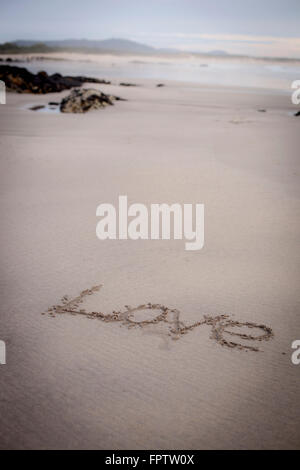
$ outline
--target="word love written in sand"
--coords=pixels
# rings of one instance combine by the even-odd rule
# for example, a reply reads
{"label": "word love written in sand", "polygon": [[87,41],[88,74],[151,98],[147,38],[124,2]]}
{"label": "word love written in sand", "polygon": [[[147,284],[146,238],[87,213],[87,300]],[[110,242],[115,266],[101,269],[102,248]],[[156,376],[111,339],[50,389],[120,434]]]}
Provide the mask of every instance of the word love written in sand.
{"label": "word love written in sand", "polygon": [[[203,325],[207,325],[211,327],[211,339],[215,340],[219,345],[231,348],[242,350],[259,351],[258,347],[233,341],[231,337],[237,337],[243,340],[250,341],[266,341],[273,337],[273,333],[272,329],[262,324],[234,321],[228,315],[210,316],[205,315],[202,320],[189,325],[184,324],[180,319],[180,312],[176,309],[171,309],[160,304],[154,304],[150,303],[133,308],[125,305],[126,311],[114,311],[110,314],[105,314],[99,311],[87,312],[79,307],[87,296],[92,295],[99,290],[103,286],[99,285],[83,291],[76,297],[70,300],[68,296],[64,296],[61,301],[62,305],[56,305],[48,309],[48,314],[53,317],[57,314],[62,314],[83,315],[90,319],[97,319],[106,322],[119,322],[129,328],[145,328],[151,325],[156,325],[160,323],[166,323],[168,334],[172,339],[177,340],[183,335],[188,333],[194,329]],[[257,329],[261,331],[261,335],[255,336],[232,330],[239,328]],[[150,319],[139,321],[135,318],[138,312],[144,311],[151,311],[147,313],[152,314]],[[153,311],[158,312],[153,318]]]}

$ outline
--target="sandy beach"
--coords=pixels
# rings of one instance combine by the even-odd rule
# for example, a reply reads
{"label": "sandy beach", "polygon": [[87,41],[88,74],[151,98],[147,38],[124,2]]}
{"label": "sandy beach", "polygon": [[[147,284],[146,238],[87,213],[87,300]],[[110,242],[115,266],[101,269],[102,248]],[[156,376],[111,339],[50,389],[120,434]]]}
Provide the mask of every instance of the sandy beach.
{"label": "sandy beach", "polygon": [[[7,344],[7,364],[0,368],[0,449],[282,449],[299,448],[300,438],[299,368],[291,363],[291,343],[300,336],[299,301],[299,215],[299,121],[289,95],[272,90],[205,86],[189,83],[164,81],[165,87],[156,88],[158,81],[136,80],[137,87],[121,87],[116,84],[92,86],[125,99],[108,108],[81,115],[29,111],[30,106],[61,100],[69,92],[47,95],[7,94],[7,105],[0,105],[1,305],[0,339]],[[103,202],[117,204],[119,195],[127,195],[130,203],[205,203],[205,246],[201,251],[187,252],[182,240],[99,240],[96,236],[96,207]],[[84,290],[100,284],[104,287],[84,299],[83,309],[108,313],[149,303],[180,311],[180,318],[186,325],[201,321],[205,315],[229,315],[233,320],[266,325],[272,329],[275,337],[263,342],[238,340],[242,344],[257,344],[259,352],[222,346],[211,337],[211,326],[206,324],[175,340],[169,334],[169,324],[162,322],[135,328],[72,314],[41,315],[67,295],[73,299]]]}

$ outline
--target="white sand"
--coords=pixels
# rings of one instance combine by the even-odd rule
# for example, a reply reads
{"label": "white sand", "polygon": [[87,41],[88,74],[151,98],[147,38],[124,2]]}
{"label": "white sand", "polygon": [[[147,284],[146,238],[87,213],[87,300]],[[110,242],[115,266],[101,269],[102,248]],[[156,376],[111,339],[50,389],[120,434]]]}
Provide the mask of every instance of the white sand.
{"label": "white sand", "polygon": [[[294,108],[289,97],[244,90],[216,89],[168,83],[165,88],[156,88],[150,81],[137,88],[106,86],[102,89],[129,99],[113,107],[83,115],[42,114],[25,110],[25,106],[59,100],[61,95],[36,96],[9,94],[7,106],[0,106],[1,195],[1,321],[0,338],[7,343],[7,366],[0,366],[0,448],[135,449],[240,449],[299,448],[300,428],[299,368],[291,363],[291,342],[300,338],[299,301],[299,119],[290,115]],[[129,330],[116,324],[67,315],[51,318],[40,314],[66,294],[77,296],[81,290],[101,283],[105,286],[101,291],[88,299],[87,308],[108,312],[147,302],[160,303],[180,310],[182,319],[188,324],[198,320],[205,314],[233,314],[235,319],[267,324],[274,329],[275,339],[257,345],[264,351],[259,353],[226,349],[210,339],[210,328],[204,325],[175,342],[167,335],[165,326]],[[96,237],[96,206],[102,202],[116,203],[119,194],[128,194],[129,202],[204,203],[206,208],[206,244],[201,252],[186,252],[183,241],[99,241]],[[259,108],[267,108],[267,113],[258,113]]]}

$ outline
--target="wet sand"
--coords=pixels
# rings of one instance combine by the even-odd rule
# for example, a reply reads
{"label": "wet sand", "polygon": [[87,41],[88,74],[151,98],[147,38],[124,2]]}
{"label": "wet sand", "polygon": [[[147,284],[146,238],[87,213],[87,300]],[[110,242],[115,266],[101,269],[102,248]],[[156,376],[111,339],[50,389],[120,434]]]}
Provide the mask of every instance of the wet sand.
{"label": "wet sand", "polygon": [[[299,122],[289,96],[269,91],[210,87],[168,82],[161,89],[152,81],[136,81],[140,87],[96,86],[104,91],[129,99],[112,107],[82,115],[47,114],[27,110],[31,106],[60,100],[66,93],[41,96],[8,94],[6,106],[0,105],[1,199],[1,319],[0,338],[7,344],[7,364],[0,367],[0,449],[91,449],[236,449],[298,448],[300,440],[299,368],[291,363],[291,342],[300,337],[299,302]],[[96,236],[96,207],[105,201],[117,205],[118,196],[128,195],[129,203],[205,203],[205,247],[199,252],[185,252],[184,241],[163,241],[98,240]],[[259,351],[220,344],[209,319],[219,317],[234,322],[218,332],[226,341],[256,347]],[[83,291],[100,284],[104,287],[84,297],[76,315],[77,303],[67,306],[68,313],[61,310]],[[263,335],[260,328],[249,328],[249,324],[268,327],[272,333],[268,341],[248,338]],[[99,321],[86,311],[115,316]],[[197,323],[201,324],[182,335],[180,329]],[[55,304],[60,311],[48,311]],[[138,326],[129,322],[145,322]]]}

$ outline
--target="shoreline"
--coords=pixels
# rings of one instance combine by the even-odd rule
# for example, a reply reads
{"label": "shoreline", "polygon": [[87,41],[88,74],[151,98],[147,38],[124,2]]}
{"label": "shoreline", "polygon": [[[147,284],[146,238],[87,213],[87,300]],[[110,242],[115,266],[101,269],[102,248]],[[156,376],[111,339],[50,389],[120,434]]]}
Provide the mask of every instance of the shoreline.
{"label": "shoreline", "polygon": [[11,57],[23,58],[25,60],[60,60],[82,62],[93,61],[97,62],[102,61],[110,61],[117,58],[124,61],[129,59],[132,61],[136,61],[141,63],[150,61],[159,62],[164,59],[171,63],[174,62],[181,62],[185,63],[190,60],[191,61],[203,63],[203,61],[212,62],[243,62],[254,63],[258,62],[275,63],[288,65],[289,64],[300,65],[300,58],[260,57],[225,55],[218,55],[200,54],[186,53],[170,54],[162,53],[153,55],[149,54],[125,53],[101,52],[97,53],[87,52],[83,52],[61,51],[62,52],[20,53],[0,53],[0,58],[5,59]]}
{"label": "shoreline", "polygon": [[[295,69],[295,73],[288,77],[278,75],[278,71],[273,73],[269,62],[260,61],[266,65],[254,72],[251,68],[255,62],[247,61],[227,61],[217,57],[213,57],[204,64],[201,60],[188,59],[177,60],[172,58],[164,63],[156,57],[147,57],[145,61],[138,60],[133,56],[124,55],[124,56],[76,54],[62,53],[56,55],[49,53],[45,55],[0,55],[3,59],[16,57],[18,62],[0,62],[0,65],[14,65],[27,68],[35,73],[40,70],[45,69],[49,74],[54,73],[63,69],[63,74],[75,75],[84,74],[113,80],[130,81],[134,80],[143,81],[165,81],[171,83],[178,83],[199,86],[220,87],[224,86],[229,88],[261,90],[265,93],[269,91],[275,91],[286,94],[291,92],[291,82],[298,76],[297,67],[300,71],[300,63],[291,63]],[[218,82],[215,77],[225,72],[230,75],[230,69],[226,70],[226,64],[240,66],[242,71],[241,80],[234,83]],[[152,73],[154,69],[158,75],[154,78],[145,76]],[[250,66],[250,70],[243,70],[243,64]],[[278,62],[278,66],[284,70],[284,64]],[[151,67],[144,73],[142,67]],[[76,65],[82,64],[79,69]],[[180,75],[186,77],[180,79]],[[24,58],[24,62],[19,60]],[[39,58],[44,60],[35,60]],[[233,68],[233,76],[235,71]]]}

